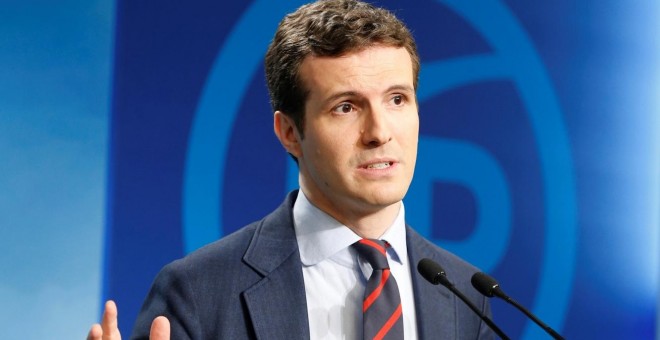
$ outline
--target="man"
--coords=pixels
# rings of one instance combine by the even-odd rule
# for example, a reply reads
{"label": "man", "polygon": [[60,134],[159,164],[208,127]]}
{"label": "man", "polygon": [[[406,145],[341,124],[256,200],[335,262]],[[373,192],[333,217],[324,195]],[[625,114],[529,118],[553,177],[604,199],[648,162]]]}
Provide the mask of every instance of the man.
{"label": "man", "polygon": [[[298,162],[300,190],[290,193],[282,205],[268,216],[165,267],[155,280],[134,328],[133,338],[172,339],[230,339],[361,338],[371,331],[371,304],[385,294],[385,287],[393,287],[396,303],[376,329],[379,335],[433,339],[472,339],[492,337],[492,333],[472,312],[445,289],[425,282],[414,270],[420,258],[430,258],[443,265],[450,279],[489,315],[490,311],[487,301],[470,287],[469,280],[475,268],[424,239],[405,224],[403,199],[412,179],[416,159],[419,125],[416,91],[420,64],[414,40],[405,26],[389,12],[364,3],[348,0],[316,2],[302,7],[282,20],[266,55],[266,74],[274,112],[274,132],[285,149]],[[109,301],[101,325],[94,325],[89,339],[118,338],[116,305]],[[359,244],[375,244],[386,259],[387,268],[378,269],[359,248]],[[381,280],[372,301],[372,273]]]}

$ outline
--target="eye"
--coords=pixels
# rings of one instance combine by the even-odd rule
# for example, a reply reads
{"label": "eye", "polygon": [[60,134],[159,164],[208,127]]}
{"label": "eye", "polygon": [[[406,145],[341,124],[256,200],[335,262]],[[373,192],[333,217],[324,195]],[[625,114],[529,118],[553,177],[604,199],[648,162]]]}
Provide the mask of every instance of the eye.
{"label": "eye", "polygon": [[403,104],[405,100],[403,96],[404,95],[396,95],[392,97],[391,101],[395,106],[399,106]]}
{"label": "eye", "polygon": [[349,104],[351,103],[344,102],[335,107],[333,110],[334,113],[345,114],[351,113],[354,109],[353,105]]}

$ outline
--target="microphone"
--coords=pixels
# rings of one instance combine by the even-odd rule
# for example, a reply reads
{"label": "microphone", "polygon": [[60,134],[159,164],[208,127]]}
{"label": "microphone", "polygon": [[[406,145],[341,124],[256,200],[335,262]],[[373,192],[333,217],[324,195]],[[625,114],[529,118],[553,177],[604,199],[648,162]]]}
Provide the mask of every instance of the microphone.
{"label": "microphone", "polygon": [[564,338],[554,330],[543,322],[517,302],[504,293],[495,279],[487,274],[482,272],[479,272],[472,275],[471,282],[475,289],[485,296],[490,297],[496,296],[504,300],[515,307],[522,312],[529,318],[542,328],[555,339],[564,340]]}
{"label": "microphone", "polygon": [[510,340],[510,338],[503,333],[494,323],[492,320],[485,315],[463,294],[462,294],[446,276],[444,269],[437,263],[430,259],[426,258],[420,260],[417,267],[418,271],[426,280],[435,285],[440,284],[447,288],[458,297],[476,314],[503,340]]}

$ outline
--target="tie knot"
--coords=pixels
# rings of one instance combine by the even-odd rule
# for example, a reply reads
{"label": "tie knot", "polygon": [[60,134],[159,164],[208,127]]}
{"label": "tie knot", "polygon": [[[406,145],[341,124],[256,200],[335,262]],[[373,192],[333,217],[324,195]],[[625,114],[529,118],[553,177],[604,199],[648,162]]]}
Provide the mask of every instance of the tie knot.
{"label": "tie knot", "polygon": [[369,262],[374,270],[380,270],[390,268],[387,260],[386,249],[389,245],[386,241],[374,239],[362,239],[353,245],[356,250],[361,257]]}

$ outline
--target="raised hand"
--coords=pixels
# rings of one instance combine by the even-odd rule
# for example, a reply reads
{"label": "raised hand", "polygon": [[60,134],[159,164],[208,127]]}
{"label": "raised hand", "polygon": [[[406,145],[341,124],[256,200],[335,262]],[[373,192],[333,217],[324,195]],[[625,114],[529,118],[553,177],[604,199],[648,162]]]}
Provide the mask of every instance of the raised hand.
{"label": "raised hand", "polygon": [[[87,336],[87,340],[121,340],[121,335],[118,326],[118,313],[116,305],[113,301],[110,300],[106,302],[101,324],[93,324]],[[150,340],[170,340],[170,324],[168,319],[163,316],[158,316],[152,323],[150,333]]]}
{"label": "raised hand", "polygon": [[101,324],[93,324],[87,336],[87,340],[121,340],[121,336],[120,332],[118,328],[118,324],[117,317],[118,313],[116,305],[113,301],[110,300],[106,302]]}

